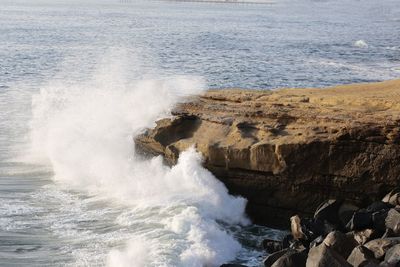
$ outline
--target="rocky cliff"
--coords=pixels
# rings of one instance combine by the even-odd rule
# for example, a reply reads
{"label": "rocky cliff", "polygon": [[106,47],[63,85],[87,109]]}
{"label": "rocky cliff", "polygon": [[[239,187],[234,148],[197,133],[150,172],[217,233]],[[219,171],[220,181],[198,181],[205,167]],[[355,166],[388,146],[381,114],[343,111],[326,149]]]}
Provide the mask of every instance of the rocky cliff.
{"label": "rocky cliff", "polygon": [[193,145],[204,155],[205,160],[204,165],[226,184],[231,193],[242,195],[249,200],[247,210],[249,215],[255,222],[272,226],[283,226],[293,214],[310,215],[322,201],[328,198],[345,199],[361,206],[381,197],[390,189],[399,184],[400,178],[400,80],[378,83],[349,85],[322,89],[284,89],[268,91],[229,89],[221,90],[211,90],[176,106],[173,112],[173,118],[159,120],[156,127],[135,138],[135,143],[139,149],[154,154],[162,154],[172,164],[176,162],[180,152]]}

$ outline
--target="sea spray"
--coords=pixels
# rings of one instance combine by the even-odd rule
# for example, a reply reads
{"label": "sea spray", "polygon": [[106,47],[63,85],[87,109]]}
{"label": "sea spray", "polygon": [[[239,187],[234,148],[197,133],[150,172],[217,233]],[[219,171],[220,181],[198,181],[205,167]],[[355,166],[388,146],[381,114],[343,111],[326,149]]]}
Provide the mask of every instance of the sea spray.
{"label": "sea spray", "polygon": [[[233,259],[242,246],[217,222],[228,224],[246,224],[248,221],[244,215],[245,199],[231,196],[223,184],[214,178],[212,174],[201,166],[201,156],[192,148],[181,154],[177,165],[170,167],[163,165],[161,157],[145,160],[135,157],[133,137],[147,127],[154,125],[154,121],[163,116],[168,116],[173,105],[188,95],[200,93],[205,87],[200,78],[192,77],[173,77],[127,81],[121,71],[110,72],[109,66],[106,73],[97,72],[93,79],[85,82],[63,84],[53,83],[41,89],[39,94],[33,97],[33,118],[31,124],[32,149],[29,160],[52,165],[55,180],[62,185],[108,199],[121,202],[135,215],[142,214],[145,222],[153,228],[140,229],[123,248],[112,249],[107,258],[107,265],[113,266],[215,266]],[[128,216],[125,221],[122,217],[116,218],[117,224],[137,223],[137,218],[131,223]]]}
{"label": "sea spray", "polygon": [[369,45],[363,40],[358,40],[354,42],[353,46],[360,48],[368,48]]}

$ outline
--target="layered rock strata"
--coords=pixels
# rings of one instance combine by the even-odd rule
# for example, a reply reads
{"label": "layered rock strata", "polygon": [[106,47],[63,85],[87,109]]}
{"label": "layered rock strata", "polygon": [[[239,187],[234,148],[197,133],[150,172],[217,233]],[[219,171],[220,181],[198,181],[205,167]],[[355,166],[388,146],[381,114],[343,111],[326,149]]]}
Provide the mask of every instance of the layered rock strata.
{"label": "layered rock strata", "polygon": [[289,218],[294,214],[309,216],[323,200],[331,198],[342,199],[361,206],[381,198],[389,189],[399,185],[400,177],[400,80],[378,83],[349,85],[322,89],[283,89],[270,91],[229,89],[207,91],[204,95],[192,97],[187,101],[176,106],[172,113],[173,117],[158,121],[156,127],[135,138],[135,143],[140,150],[163,155],[168,162],[173,164],[177,161],[180,152],[194,145],[204,156],[204,166],[208,169],[227,186],[231,193],[241,195],[248,199],[247,212],[254,222],[273,226],[284,227]]}

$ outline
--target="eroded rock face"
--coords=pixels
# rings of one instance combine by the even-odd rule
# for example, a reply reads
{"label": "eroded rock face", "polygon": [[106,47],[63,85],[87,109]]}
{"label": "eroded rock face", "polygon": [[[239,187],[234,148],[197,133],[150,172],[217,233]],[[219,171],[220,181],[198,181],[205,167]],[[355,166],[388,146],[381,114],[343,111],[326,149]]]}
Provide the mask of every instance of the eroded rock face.
{"label": "eroded rock face", "polygon": [[179,105],[173,111],[174,118],[159,120],[156,127],[135,138],[135,143],[139,149],[155,154],[162,154],[172,165],[176,162],[180,152],[193,145],[204,155],[204,166],[214,173],[216,177],[225,183],[231,193],[241,195],[249,199],[247,212],[254,222],[275,226],[287,226],[288,218],[295,214],[310,216],[321,202],[329,198],[342,199],[361,207],[367,203],[381,198],[391,188],[398,186],[400,176],[400,80],[380,83],[352,85],[325,89],[289,89],[274,91],[230,90],[213,90]]}

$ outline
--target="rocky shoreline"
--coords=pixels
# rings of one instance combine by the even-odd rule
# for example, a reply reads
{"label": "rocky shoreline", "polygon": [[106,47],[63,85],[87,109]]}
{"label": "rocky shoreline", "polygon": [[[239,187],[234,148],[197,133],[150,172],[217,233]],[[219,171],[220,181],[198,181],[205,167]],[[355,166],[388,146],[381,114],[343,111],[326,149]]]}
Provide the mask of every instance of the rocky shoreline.
{"label": "rocky shoreline", "polygon": [[[247,212],[255,223],[291,230],[291,234],[281,240],[265,240],[262,244],[268,257],[263,261],[265,267],[380,266],[400,266],[400,192],[399,188],[400,173],[400,80],[393,80],[379,83],[357,84],[321,89],[284,89],[272,91],[242,90],[237,89],[211,90],[200,96],[195,96],[176,106],[172,113],[173,117],[159,120],[155,128],[148,130],[134,139],[138,150],[157,155],[163,155],[168,164],[175,164],[181,152],[194,145],[204,156],[204,166],[226,185],[230,193],[245,196],[248,200]],[[242,265],[226,264],[225,267]]]}
{"label": "rocky shoreline", "polygon": [[[345,201],[331,199],[324,202],[318,207],[312,218],[300,218],[297,214],[291,218],[291,233],[282,240],[274,240],[268,239],[264,240],[262,246],[268,255],[263,262],[265,267],[363,267],[393,267],[400,266],[400,189],[396,189],[387,194],[381,201],[374,202],[365,208],[361,209]],[[246,267],[238,264],[225,264],[220,267]]]}
{"label": "rocky shoreline", "polygon": [[378,83],[357,84],[321,89],[285,89],[269,91],[229,89],[221,90],[211,90],[200,96],[195,96],[176,106],[172,113],[174,117],[159,120],[156,127],[135,138],[137,148],[152,154],[163,155],[168,162],[172,164],[176,162],[180,152],[194,145],[205,157],[204,166],[226,185],[230,193],[245,196],[248,200],[247,212],[255,223],[286,229],[289,229],[289,219],[295,214],[304,217],[310,217],[319,204],[327,199],[339,199],[360,207],[366,207],[371,203],[379,200],[389,191],[399,185],[400,167],[400,80],[395,80]]}

